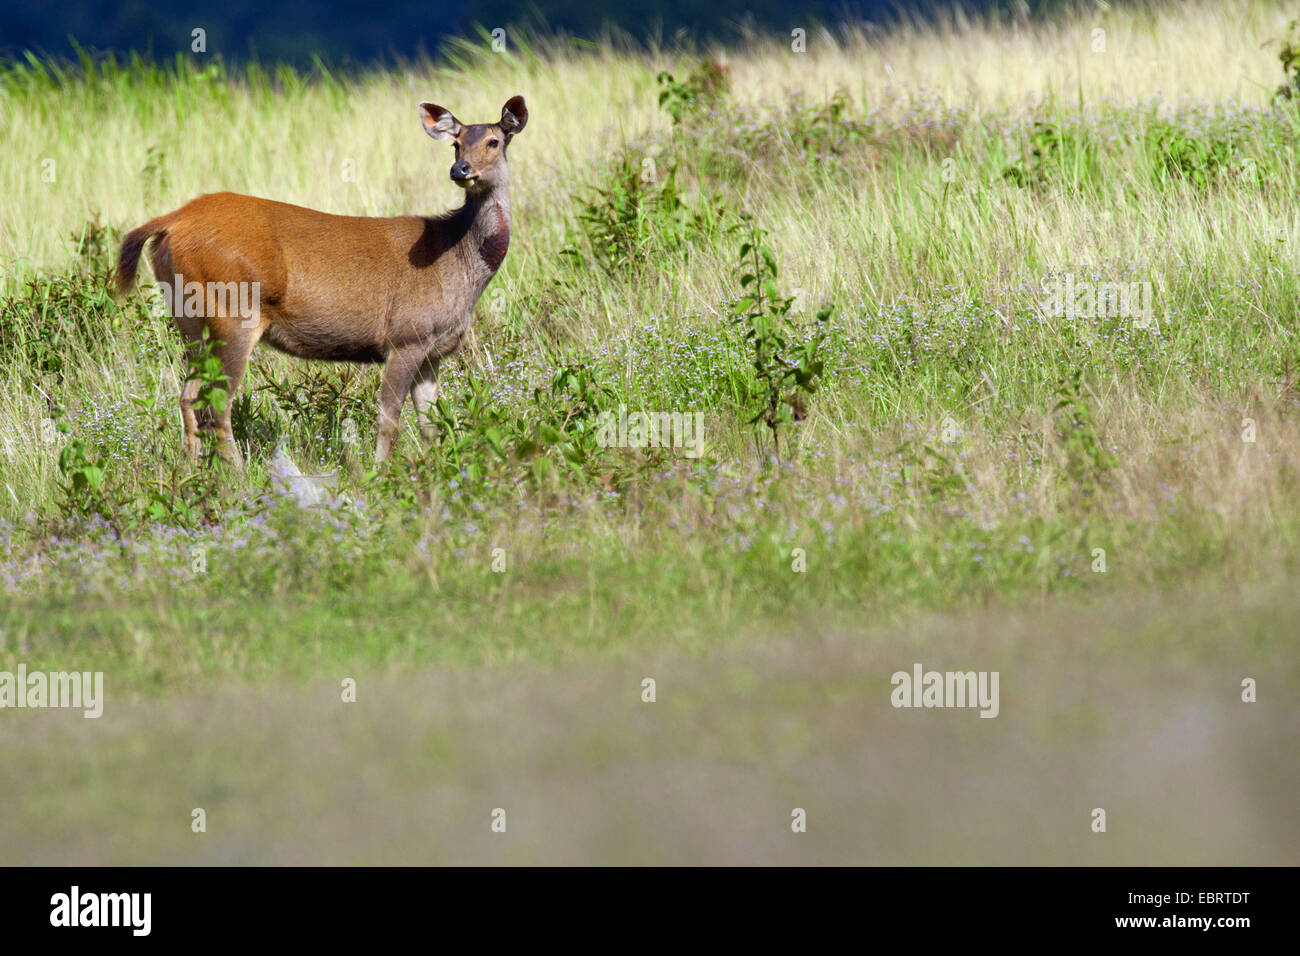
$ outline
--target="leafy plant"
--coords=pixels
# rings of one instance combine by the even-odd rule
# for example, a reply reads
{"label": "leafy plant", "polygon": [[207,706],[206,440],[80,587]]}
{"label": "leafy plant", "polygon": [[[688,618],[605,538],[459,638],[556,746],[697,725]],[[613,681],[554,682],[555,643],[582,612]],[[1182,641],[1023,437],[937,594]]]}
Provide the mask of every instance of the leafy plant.
{"label": "leafy plant", "polygon": [[730,82],[728,67],[713,60],[702,60],[683,81],[678,81],[672,73],[665,71],[658,73],[657,80],[660,90],[658,103],[669,114],[675,127],[693,115],[703,112],[723,98],[728,91]]}
{"label": "leafy plant", "polygon": [[1081,369],[1077,369],[1058,384],[1056,392],[1059,398],[1052,411],[1057,417],[1057,437],[1066,456],[1068,474],[1075,480],[1084,497],[1091,496],[1100,477],[1117,465],[1116,457],[1105,448],[1093,418],[1085,393]]}
{"label": "leafy plant", "polygon": [[[696,240],[726,229],[727,207],[722,200],[690,204],[680,195],[676,183],[676,166],[670,167],[661,183],[656,178],[653,164],[637,163],[625,152],[613,164],[609,186],[595,189],[589,198],[581,200],[577,218],[592,259],[608,275],[612,275],[643,259],[649,248],[660,254],[679,254]],[[586,268],[586,258],[579,250],[575,240],[562,252],[580,268]]]}
{"label": "leafy plant", "polygon": [[174,525],[191,529],[217,521],[221,513],[219,491],[214,473],[208,469],[194,469],[183,472],[176,467],[172,467],[166,479],[145,490],[139,510],[139,518],[147,522]]}
{"label": "leafy plant", "polygon": [[1093,139],[1078,128],[1041,121],[1035,121],[1029,134],[1021,158],[1003,170],[1003,178],[1020,187],[1042,188],[1057,178],[1065,185],[1077,188],[1094,177],[1098,166],[1098,151]]}
{"label": "leafy plant", "polygon": [[79,353],[84,354],[101,344],[104,329],[121,323],[120,312],[103,282],[82,269],[59,276],[36,276],[28,279],[21,290],[0,300],[0,360],[37,373],[52,375],[61,383],[70,359]]}
{"label": "leafy plant", "polygon": [[1159,172],[1162,178],[1174,178],[1186,181],[1203,190],[1216,183],[1225,173],[1236,165],[1237,152],[1233,143],[1223,137],[1197,137],[1170,123],[1157,123],[1148,129],[1148,138],[1157,160]]}
{"label": "leafy plant", "polygon": [[967,480],[958,463],[930,445],[922,442],[908,441],[899,448],[901,478],[920,490],[926,498],[935,503],[950,503],[964,495],[967,487]]}
{"label": "leafy plant", "polygon": [[825,370],[825,361],[819,354],[826,335],[825,328],[833,309],[826,307],[816,313],[817,328],[810,336],[801,338],[790,315],[797,298],[782,296],[776,284],[777,270],[775,256],[764,241],[765,232],[750,220],[748,235],[739,248],[740,283],[745,295],[733,306],[733,321],[743,325],[745,339],[753,348],[753,366],[756,376],[749,398],[758,408],[746,424],[763,423],[770,431],[774,447],[779,457],[781,426],[807,417],[807,401],[814,393]]}
{"label": "leafy plant", "polygon": [[854,118],[851,103],[845,90],[837,89],[826,102],[815,107],[792,109],[782,123],[789,139],[813,165],[834,167],[843,154],[866,143],[870,132],[869,125]]}
{"label": "leafy plant", "polygon": [[[265,395],[298,426],[320,436],[328,449],[337,451],[360,444],[360,429],[372,421],[373,392],[367,370],[351,367],[296,365],[283,379],[274,378],[264,367],[259,373],[262,382],[255,391],[258,396]],[[273,444],[279,433],[276,423],[255,404],[252,395],[240,394],[232,411],[232,424],[240,440],[257,440],[259,444]]]}
{"label": "leafy plant", "polygon": [[[536,482],[555,472],[565,472],[578,479],[593,477],[595,462],[603,452],[596,439],[596,418],[611,400],[611,391],[597,380],[592,369],[583,363],[573,363],[561,368],[549,385],[534,390],[532,407],[524,414],[509,416],[498,413],[488,417],[481,412],[483,391],[475,393],[476,428],[482,439],[499,458],[511,462]],[[443,424],[452,423],[445,402],[440,402],[439,411]],[[463,434],[463,430],[453,425],[452,434]]]}
{"label": "leafy plant", "polygon": [[[598,381],[592,368],[580,362],[562,367],[548,387],[534,389],[534,406],[529,416],[533,426],[515,443],[514,453],[517,460],[526,461],[531,458],[530,468],[535,479],[543,477],[552,466],[581,479],[592,477],[593,468],[603,451],[597,440],[597,417],[611,403],[612,391]],[[539,465],[542,460],[550,464]]]}
{"label": "leafy plant", "polygon": [[470,371],[455,403],[442,395],[430,413],[437,437],[428,450],[409,460],[407,469],[393,468],[371,475],[382,480],[386,493],[396,501],[427,504],[435,485],[446,493],[445,501],[481,501],[490,490],[512,490],[522,485],[545,491],[557,481],[569,481],[581,486],[595,481],[612,488],[626,470],[599,442],[598,418],[612,400],[612,391],[598,380],[593,369],[584,363],[570,363],[561,368],[547,386],[534,389],[532,404],[523,409],[509,409],[494,398],[488,385]]}
{"label": "leafy plant", "polygon": [[[107,472],[105,459],[98,452],[92,455],[85,441],[80,438],[67,437],[59,456],[59,468],[64,480],[64,513],[103,514],[108,511],[103,494]],[[62,434],[69,437],[72,430],[60,408],[54,413],[55,427]]]}
{"label": "leafy plant", "polygon": [[72,233],[70,237],[74,244],[79,267],[83,273],[98,277],[106,277],[113,269],[115,257],[121,238],[120,230],[102,224],[98,212],[95,212],[79,231]]}
{"label": "leafy plant", "polygon": [[1278,57],[1284,73],[1284,81],[1276,90],[1276,97],[1290,100],[1300,94],[1300,18],[1289,22]]}

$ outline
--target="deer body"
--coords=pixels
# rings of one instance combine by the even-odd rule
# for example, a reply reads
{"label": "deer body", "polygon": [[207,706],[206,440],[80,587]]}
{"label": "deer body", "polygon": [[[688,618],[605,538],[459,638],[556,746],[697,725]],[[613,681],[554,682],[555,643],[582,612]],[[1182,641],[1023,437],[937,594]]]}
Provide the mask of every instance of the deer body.
{"label": "deer body", "polygon": [[[198,347],[206,328],[227,379],[227,391],[233,398],[253,348],[260,342],[302,358],[386,364],[380,398],[377,459],[389,456],[403,404],[409,393],[427,437],[429,407],[436,401],[438,364],[457,350],[471,323],[473,307],[504,259],[509,244],[511,221],[506,144],[524,125],[528,114],[520,96],[508,101],[499,123],[466,127],[439,106],[420,104],[425,129],[435,138],[455,140],[457,155],[451,178],[466,188],[466,204],[444,216],[379,218],[332,215],[284,203],[229,193],[208,194],[127,234],[116,271],[119,291],[131,286],[144,243],[157,236],[149,256],[157,280],[205,289],[216,283],[257,289],[255,315],[243,315],[203,297],[204,309],[181,308],[180,292],[174,294],[172,314],[191,349]],[[190,380],[180,398],[188,450],[198,454],[200,424],[193,408],[200,384]],[[201,426],[220,433],[222,454],[239,464],[242,458],[230,432],[230,402],[223,413]]]}

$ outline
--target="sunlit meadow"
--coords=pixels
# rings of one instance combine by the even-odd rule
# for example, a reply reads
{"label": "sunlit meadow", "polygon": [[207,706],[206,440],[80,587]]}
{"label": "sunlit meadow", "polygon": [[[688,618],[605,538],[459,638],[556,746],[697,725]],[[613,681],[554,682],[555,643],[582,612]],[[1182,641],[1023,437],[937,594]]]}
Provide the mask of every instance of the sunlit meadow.
{"label": "sunlit meadow", "polygon": [[[1085,4],[1048,20],[948,16],[939,27],[894,23],[753,36],[742,47],[651,50],[512,34],[503,53],[482,37],[453,44],[435,61],[352,75],[224,65],[217,52],[146,64],[13,62],[0,71],[0,667],[103,670],[121,722],[107,753],[151,739],[166,761],[206,737],[193,701],[281,715],[301,700],[298,722],[339,680],[382,681],[409,726],[461,727],[449,747],[476,786],[469,705],[409,703],[467,680],[520,725],[551,727],[547,745],[573,779],[546,792],[558,805],[592,799],[568,789],[593,765],[636,753],[616,792],[639,793],[661,768],[732,754],[696,739],[689,713],[654,747],[638,719],[608,714],[610,730],[590,747],[551,745],[612,704],[575,705],[591,684],[632,696],[647,667],[680,674],[692,711],[739,721],[726,738],[760,769],[756,789],[789,821],[790,791],[831,780],[826,812],[854,804],[854,787],[876,756],[857,750],[892,719],[887,674],[916,660],[1002,668],[1035,711],[980,739],[898,731],[918,747],[1009,768],[1011,739],[1082,787],[1126,759],[1116,712],[1159,727],[1161,714],[1189,712],[1172,689],[1179,675],[1221,699],[1193,716],[1224,733],[1241,733],[1249,796],[1209,794],[1204,812],[1233,815],[1237,828],[1182,846],[1171,862],[1295,862],[1295,842],[1275,840],[1295,759],[1280,728],[1295,720],[1294,598],[1300,556],[1300,344],[1296,343],[1297,104],[1278,56],[1296,14],[1284,3]],[[445,366],[438,438],[422,443],[410,407],[394,460],[373,463],[378,372],[256,352],[233,409],[249,466],[241,473],[183,457],[177,396],[187,375],[178,337],[151,300],[146,267],[139,292],[114,301],[105,282],[122,234],[195,196],[224,189],[355,215],[440,213],[459,201],[446,146],[421,131],[416,104],[434,99],[470,123],[497,117],[506,97],[522,93],[531,108],[527,130],[510,147],[514,229],[508,258],[478,305],[472,342]],[[882,758],[907,778],[870,801],[919,843],[827,839],[802,859],[840,862],[1158,862],[1165,843],[1052,850],[1051,825],[1031,823],[1031,846],[976,787],[982,837],[920,836],[935,800],[911,803],[940,769],[898,756]],[[740,852],[721,837],[656,843],[647,821],[603,811],[599,832],[559,845],[499,852],[453,840],[443,859],[782,859],[757,836]],[[265,854],[267,833],[210,861],[413,861],[413,843],[363,819],[345,837],[327,827]],[[775,272],[783,355],[814,370],[764,392],[742,244],[761,229]],[[53,823],[10,844],[22,860],[67,860],[89,808],[109,794],[147,813],[168,814],[165,791],[133,804],[129,783],[97,776],[71,789]],[[699,413],[706,437],[700,457],[597,441],[597,412]],[[184,862],[184,830],[81,843],[99,860]],[[177,771],[177,805],[242,781],[233,753],[214,754],[197,782]],[[1268,676],[1273,723],[1246,726],[1225,705],[1243,678]],[[98,744],[80,725],[53,751],[52,787]],[[1040,683],[1113,679],[1100,703],[1061,704]],[[327,762],[369,747],[355,729],[311,740]],[[0,723],[0,747],[36,768],[47,752]],[[1143,780],[1127,777],[1110,791],[1154,821]],[[1081,816],[1101,798],[1052,791],[1053,813]],[[1195,806],[1182,807],[1159,826],[1207,833]],[[1210,786],[1177,761],[1157,789]],[[737,782],[687,775],[701,801]],[[1033,778],[1016,785],[1017,819],[1036,808]],[[516,686],[545,687],[550,705],[531,711]],[[785,701],[762,716],[744,709],[750,692]],[[387,747],[405,763],[428,755],[401,736]],[[377,793],[418,791],[405,777],[370,786]],[[230,731],[240,741],[268,722],[254,716]],[[755,757],[771,732],[779,766]]]}

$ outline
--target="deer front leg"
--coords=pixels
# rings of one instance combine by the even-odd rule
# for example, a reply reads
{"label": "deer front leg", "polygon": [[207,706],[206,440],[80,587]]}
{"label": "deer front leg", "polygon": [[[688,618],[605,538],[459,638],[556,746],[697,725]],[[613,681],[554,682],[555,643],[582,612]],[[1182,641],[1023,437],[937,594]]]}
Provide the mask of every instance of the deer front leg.
{"label": "deer front leg", "polygon": [[440,358],[427,357],[418,369],[411,390],[411,396],[421,434],[425,441],[431,441],[434,435],[433,415],[439,392],[438,378]]}
{"label": "deer front leg", "polygon": [[402,405],[427,354],[424,348],[417,351],[395,351],[388,356],[380,393],[376,462],[382,462],[388,458],[398,430]]}

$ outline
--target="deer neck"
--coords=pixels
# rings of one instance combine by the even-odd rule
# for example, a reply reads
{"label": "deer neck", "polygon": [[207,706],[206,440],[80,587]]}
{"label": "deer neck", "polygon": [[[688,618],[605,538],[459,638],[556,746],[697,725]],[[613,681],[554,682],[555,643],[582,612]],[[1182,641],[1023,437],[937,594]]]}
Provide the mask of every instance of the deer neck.
{"label": "deer neck", "polygon": [[469,226],[462,240],[462,254],[473,272],[482,275],[484,283],[498,270],[505,257],[509,245],[511,225],[509,183],[503,180],[487,193],[468,195],[463,210],[469,221]]}

